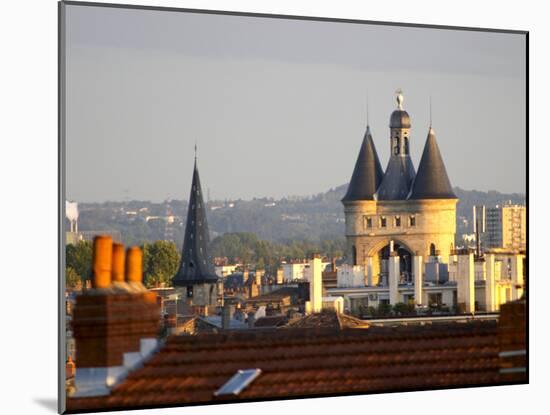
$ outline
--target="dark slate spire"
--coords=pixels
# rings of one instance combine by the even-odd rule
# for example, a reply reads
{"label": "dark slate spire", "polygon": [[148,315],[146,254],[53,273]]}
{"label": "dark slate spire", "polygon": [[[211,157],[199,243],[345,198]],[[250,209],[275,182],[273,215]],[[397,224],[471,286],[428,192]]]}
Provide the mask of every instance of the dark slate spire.
{"label": "dark slate spire", "polygon": [[367,128],[346,194],[342,200],[344,201],[363,200],[373,200],[373,196],[381,181],[383,176],[383,172],[375,147],[369,127],[367,124]]}
{"label": "dark slate spire", "polygon": [[189,201],[188,212],[182,254],[179,269],[172,281],[175,286],[185,286],[189,284],[212,282],[216,282],[218,278],[215,274],[211,259],[208,253],[209,237],[205,206],[203,201],[202,192],[197,164],[195,159],[191,190]]}
{"label": "dark slate spire", "polygon": [[434,130],[430,127],[429,132],[420,162],[417,175],[414,181],[409,199],[457,199],[453,191],[436,140]]}

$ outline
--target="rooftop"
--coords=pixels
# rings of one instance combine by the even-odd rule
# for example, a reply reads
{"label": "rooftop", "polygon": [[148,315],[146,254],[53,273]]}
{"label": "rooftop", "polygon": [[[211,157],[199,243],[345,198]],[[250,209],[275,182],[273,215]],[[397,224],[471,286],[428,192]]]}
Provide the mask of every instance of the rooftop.
{"label": "rooftop", "polygon": [[279,302],[285,298],[290,297],[297,296],[299,292],[299,288],[295,286],[285,286],[283,287],[264,294],[253,297],[248,299],[247,302]]}
{"label": "rooftop", "polygon": [[359,328],[366,328],[370,326],[366,321],[344,314],[339,314],[333,311],[325,311],[315,314],[311,314],[290,322],[285,326],[291,328],[331,328],[336,329]]}
{"label": "rooftop", "polygon": [[[465,324],[446,324],[422,327],[372,328],[366,330],[298,329],[237,331],[196,336],[176,336],[169,338],[163,348],[141,367],[133,372],[107,396],[90,398],[69,398],[68,411],[134,408],[162,405],[174,405],[218,401],[241,401],[302,396],[321,396],[344,394],[495,384],[499,382],[499,349],[496,322],[474,322]],[[216,392],[241,369],[260,369],[262,373],[237,395],[214,396]]]}

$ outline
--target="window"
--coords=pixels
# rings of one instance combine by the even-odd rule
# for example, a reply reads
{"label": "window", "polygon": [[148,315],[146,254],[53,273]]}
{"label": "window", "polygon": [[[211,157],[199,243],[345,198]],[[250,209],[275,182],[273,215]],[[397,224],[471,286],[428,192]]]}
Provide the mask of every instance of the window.
{"label": "window", "polygon": [[431,243],[430,246],[430,256],[436,256],[437,252],[436,254],[436,248],[434,243]]}
{"label": "window", "polygon": [[357,252],[355,244],[352,248],[353,265],[357,265]]}
{"label": "window", "polygon": [[365,229],[369,229],[372,228],[372,218],[367,216],[364,216],[364,227]]}
{"label": "window", "polygon": [[187,286],[187,296],[188,298],[192,298],[193,296],[193,286]]}
{"label": "window", "polygon": [[387,224],[386,217],[382,216],[380,219],[380,226],[382,227],[386,227]]}
{"label": "window", "polygon": [[442,304],[442,293],[429,293],[428,296],[428,304],[431,306],[441,306]]}
{"label": "window", "polygon": [[409,218],[409,225],[412,227],[416,226],[416,217],[413,215],[412,214]]}
{"label": "window", "polygon": [[396,216],[395,219],[395,225],[396,227],[400,227],[401,225],[401,220],[400,216]]}

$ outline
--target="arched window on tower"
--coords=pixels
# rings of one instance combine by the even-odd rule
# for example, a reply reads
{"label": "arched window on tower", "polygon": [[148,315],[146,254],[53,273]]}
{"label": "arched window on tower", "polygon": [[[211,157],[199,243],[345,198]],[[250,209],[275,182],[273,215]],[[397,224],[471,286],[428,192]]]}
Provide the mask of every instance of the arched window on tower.
{"label": "arched window on tower", "polygon": [[398,155],[399,153],[399,137],[396,135],[394,139],[393,146],[393,153],[394,155]]}
{"label": "arched window on tower", "polygon": [[356,247],[354,244],[352,247],[352,257],[354,267],[356,264],[357,266],[357,252]]}
{"label": "arched window on tower", "polygon": [[430,256],[436,256],[436,248],[434,243],[431,243],[430,246]]}
{"label": "arched window on tower", "polygon": [[404,137],[404,154],[408,155],[409,153],[409,141],[408,137]]}

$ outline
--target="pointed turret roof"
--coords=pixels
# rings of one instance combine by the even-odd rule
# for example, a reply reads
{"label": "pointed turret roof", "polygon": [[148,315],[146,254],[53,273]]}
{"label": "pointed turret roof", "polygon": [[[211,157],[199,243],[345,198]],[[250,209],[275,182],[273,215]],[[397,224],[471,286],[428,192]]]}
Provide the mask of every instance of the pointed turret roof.
{"label": "pointed turret roof", "polygon": [[346,194],[342,200],[344,201],[363,200],[373,200],[373,196],[381,182],[383,175],[383,171],[377,154],[372,136],[370,131],[370,127],[367,124],[367,128]]}
{"label": "pointed turret roof", "polygon": [[412,187],[409,199],[457,199],[454,193],[442,158],[437,144],[434,130],[430,127],[428,135],[418,169],[418,171]]}
{"label": "pointed turret roof", "polygon": [[179,269],[173,279],[174,286],[184,286],[188,284],[211,282],[215,282],[218,278],[215,273],[208,251],[209,237],[205,206],[203,201],[202,192],[197,164],[195,160],[188,211],[182,254]]}

